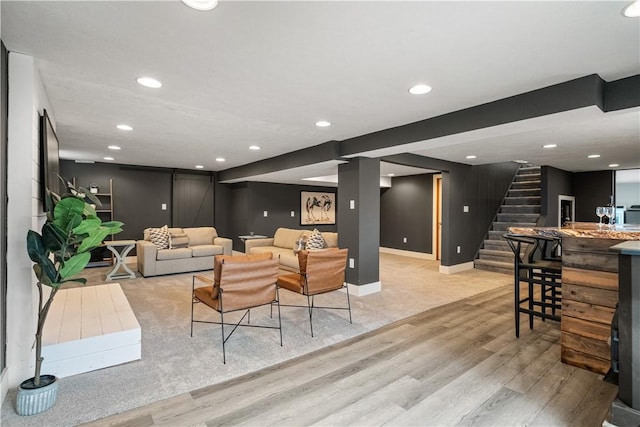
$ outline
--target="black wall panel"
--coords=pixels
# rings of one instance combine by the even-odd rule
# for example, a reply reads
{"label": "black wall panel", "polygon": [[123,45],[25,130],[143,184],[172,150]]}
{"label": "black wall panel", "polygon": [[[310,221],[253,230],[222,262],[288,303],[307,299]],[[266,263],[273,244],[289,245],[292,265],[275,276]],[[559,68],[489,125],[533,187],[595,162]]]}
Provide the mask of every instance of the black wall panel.
{"label": "black wall panel", "polygon": [[572,173],[559,169],[548,166],[542,166],[541,171],[541,215],[545,216],[543,226],[558,226],[558,215],[559,207],[558,196],[561,195],[573,196],[572,177]]}
{"label": "black wall panel", "polygon": [[[101,192],[108,188],[110,177],[113,181],[114,219],[124,222],[123,231],[117,235],[117,239],[141,239],[143,235],[143,230],[148,227],[160,227],[164,225],[171,225],[171,198],[172,172],[168,170],[159,170],[129,167],[123,165],[99,163],[91,164],[76,163],[64,159],[61,163],[61,175],[67,179],[76,178],[76,185],[86,187],[94,183],[99,187]],[[167,210],[160,209],[163,203],[167,205]]]}
{"label": "black wall panel", "polygon": [[175,227],[189,227],[210,226],[214,226],[214,183],[213,176],[209,175],[202,175],[175,173],[173,179],[172,225]]}
{"label": "black wall panel", "polygon": [[[397,249],[427,253],[432,253],[433,221],[433,174],[422,174],[418,175],[392,178],[392,187],[381,189],[380,202],[380,246]],[[408,242],[402,241],[405,236]]]}
{"label": "black wall panel", "polygon": [[615,184],[614,171],[596,171],[592,172],[586,172],[574,173],[572,177],[572,185],[576,199],[575,206],[576,221],[581,222],[597,222],[598,218],[595,214],[595,210],[597,206],[605,206],[611,203]]}

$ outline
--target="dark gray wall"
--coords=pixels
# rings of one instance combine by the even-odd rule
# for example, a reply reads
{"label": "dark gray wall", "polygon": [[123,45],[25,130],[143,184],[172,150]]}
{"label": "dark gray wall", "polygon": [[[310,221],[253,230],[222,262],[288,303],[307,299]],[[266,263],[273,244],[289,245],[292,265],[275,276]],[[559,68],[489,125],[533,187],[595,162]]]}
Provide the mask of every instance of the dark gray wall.
{"label": "dark gray wall", "polygon": [[[419,175],[392,178],[392,187],[380,189],[380,246],[397,249],[427,253],[432,253],[433,223],[433,174],[423,174]],[[405,236],[408,242],[402,241]]]}
{"label": "dark gray wall", "polygon": [[558,226],[558,215],[559,207],[558,196],[561,195],[573,196],[572,178],[573,174],[566,171],[548,166],[541,166],[541,215],[545,217],[544,226]]}
{"label": "dark gray wall", "polygon": [[[141,239],[143,235],[143,230],[148,227],[159,227],[166,224],[171,226],[171,204],[172,172],[168,170],[161,170],[137,168],[122,165],[98,163],[92,164],[84,164],[63,160],[61,164],[61,175],[68,179],[76,178],[76,185],[86,187],[93,183],[97,184],[101,192],[106,191],[109,185],[109,178],[113,180],[114,219],[124,223],[123,231],[117,237],[121,239]],[[160,210],[163,203],[167,203],[167,210]]]}
{"label": "dark gray wall", "polygon": [[211,226],[214,222],[214,178],[210,175],[202,175],[175,173],[173,179],[172,225],[175,227],[188,227]]}
{"label": "dark gray wall", "polygon": [[4,44],[0,39],[0,304],[3,304],[0,308],[0,373],[6,366],[6,303],[7,281],[7,265],[6,261],[7,241],[7,170],[8,166],[7,161],[7,151],[8,143],[7,136],[8,92],[8,52]]}
{"label": "dark gray wall", "polygon": [[572,177],[572,185],[576,199],[576,203],[575,210],[576,216],[575,220],[579,222],[597,222],[598,218],[595,214],[596,207],[601,206],[605,206],[611,203],[611,198],[614,194],[614,171],[595,171],[593,172],[586,172],[574,173]]}
{"label": "dark gray wall", "polygon": [[[234,239],[234,250],[244,251],[244,246],[237,236],[247,234],[252,231],[256,234],[266,235],[272,237],[278,227],[301,229],[312,229],[316,228],[321,231],[337,231],[337,225],[300,226],[300,208],[301,204],[300,191],[333,192],[337,193],[337,189],[330,187],[307,186],[256,182],[245,182],[237,184],[219,184],[217,188],[224,187],[223,191],[231,197],[225,204],[231,207],[225,229],[230,231],[224,236]],[[267,217],[264,217],[264,211],[267,211]],[[291,211],[294,211],[294,217],[291,217]]]}

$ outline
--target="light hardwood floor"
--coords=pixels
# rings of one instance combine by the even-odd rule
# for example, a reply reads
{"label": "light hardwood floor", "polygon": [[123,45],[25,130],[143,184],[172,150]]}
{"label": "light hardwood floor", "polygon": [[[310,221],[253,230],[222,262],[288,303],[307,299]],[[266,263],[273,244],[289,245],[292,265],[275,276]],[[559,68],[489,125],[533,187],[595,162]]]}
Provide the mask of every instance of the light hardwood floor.
{"label": "light hardwood floor", "polygon": [[513,330],[512,291],[510,285],[502,287],[418,314],[349,340],[281,364],[222,383],[196,390],[88,424],[98,426],[291,425],[485,425],[489,426],[538,425],[601,426],[618,388],[606,383],[596,374],[560,363],[559,323],[536,321],[533,331],[522,327],[520,339],[516,339]]}

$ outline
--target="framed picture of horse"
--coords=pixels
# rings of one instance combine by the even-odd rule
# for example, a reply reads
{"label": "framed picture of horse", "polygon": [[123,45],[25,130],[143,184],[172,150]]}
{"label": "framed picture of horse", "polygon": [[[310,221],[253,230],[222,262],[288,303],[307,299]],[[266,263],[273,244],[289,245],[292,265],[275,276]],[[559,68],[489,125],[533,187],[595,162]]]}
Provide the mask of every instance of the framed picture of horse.
{"label": "framed picture of horse", "polygon": [[334,224],[336,223],[336,210],[335,192],[313,192],[301,191],[301,200],[300,221],[301,225],[311,225]]}

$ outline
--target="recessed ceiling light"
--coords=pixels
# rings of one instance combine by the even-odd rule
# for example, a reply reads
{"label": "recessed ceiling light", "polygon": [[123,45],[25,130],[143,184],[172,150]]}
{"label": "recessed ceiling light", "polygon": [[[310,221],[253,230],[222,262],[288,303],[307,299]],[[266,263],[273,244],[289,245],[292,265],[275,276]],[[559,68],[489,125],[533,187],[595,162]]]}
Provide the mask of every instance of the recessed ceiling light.
{"label": "recessed ceiling light", "polygon": [[587,156],[589,158],[598,158],[602,157],[598,154],[592,154]]}
{"label": "recessed ceiling light", "polygon": [[392,177],[396,175],[394,173],[390,173],[386,176]]}
{"label": "recessed ceiling light", "polygon": [[541,148],[556,148],[557,146],[557,144],[546,144]]}
{"label": "recessed ceiling light", "polygon": [[218,0],[181,0],[184,4],[194,9],[201,11],[206,11],[214,9],[218,4]]}
{"label": "recessed ceiling light", "polygon": [[149,77],[138,77],[136,81],[141,85],[146,87],[153,88],[159,88],[163,85],[162,84],[161,82],[153,78]]}
{"label": "recessed ceiling light", "polygon": [[318,127],[327,127],[331,126],[331,123],[327,121],[318,121],[314,124]]}
{"label": "recessed ceiling light", "polygon": [[215,159],[217,162],[223,162],[227,159],[220,157],[219,157]]}
{"label": "recessed ceiling light", "polygon": [[514,160],[515,163],[523,164],[527,164],[529,162],[526,160]]}
{"label": "recessed ceiling light", "polygon": [[467,154],[466,159],[474,159],[478,157],[475,155],[468,155]]}
{"label": "recessed ceiling light", "polygon": [[623,9],[623,15],[627,17],[633,18],[636,17],[640,17],[640,0],[637,0],[627,6]]}
{"label": "recessed ceiling light", "polygon": [[619,167],[620,165],[616,163],[612,163],[614,164],[609,164],[608,167],[615,168],[615,167]]}
{"label": "recessed ceiling light", "polygon": [[116,126],[119,130],[128,131],[132,131],[133,129],[132,127],[126,124],[119,124]]}
{"label": "recessed ceiling light", "polygon": [[202,169],[205,167],[202,165],[195,165],[195,168],[198,169]]}
{"label": "recessed ceiling light", "polygon": [[111,145],[107,147],[109,148],[107,149],[116,150],[121,150],[121,147],[116,145]]}
{"label": "recessed ceiling light", "polygon": [[114,159],[114,158],[110,156],[106,156],[105,158],[104,156],[104,160],[113,161]]}
{"label": "recessed ceiling light", "polygon": [[253,150],[260,150],[260,147],[256,145],[252,145],[248,147],[250,148],[248,149]]}
{"label": "recessed ceiling light", "polygon": [[428,93],[432,90],[431,86],[424,84],[417,84],[409,89],[409,93],[416,95],[420,95]]}

